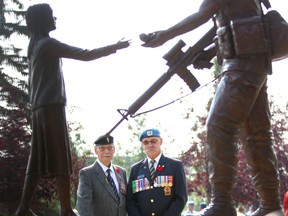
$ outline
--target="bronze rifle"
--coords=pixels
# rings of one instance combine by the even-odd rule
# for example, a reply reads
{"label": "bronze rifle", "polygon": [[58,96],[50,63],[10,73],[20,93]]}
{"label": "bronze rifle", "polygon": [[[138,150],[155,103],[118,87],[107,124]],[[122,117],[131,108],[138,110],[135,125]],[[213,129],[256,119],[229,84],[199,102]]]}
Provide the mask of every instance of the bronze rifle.
{"label": "bronze rifle", "polygon": [[169,67],[168,71],[158,78],[127,110],[117,110],[123,117],[117,123],[106,135],[110,135],[114,130],[124,119],[128,120],[128,115],[132,116],[162,87],[167,83],[174,74],[176,74],[181,77],[190,88],[192,92],[196,90],[200,85],[196,78],[194,76],[187,68],[188,66],[197,62],[197,65],[203,68],[211,68],[213,64],[211,62],[203,61],[197,59],[197,55],[207,47],[213,43],[213,39],[215,35],[216,29],[215,25],[193,46],[188,48],[186,52],[184,52],[181,50],[186,44],[181,40],[166,54],[162,57],[168,62],[166,63]]}

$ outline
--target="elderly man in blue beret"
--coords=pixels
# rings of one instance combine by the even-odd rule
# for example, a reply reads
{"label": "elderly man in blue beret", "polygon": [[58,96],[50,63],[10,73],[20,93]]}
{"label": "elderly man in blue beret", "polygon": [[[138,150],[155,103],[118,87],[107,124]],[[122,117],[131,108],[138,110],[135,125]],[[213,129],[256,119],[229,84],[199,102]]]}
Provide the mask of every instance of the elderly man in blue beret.
{"label": "elderly man in blue beret", "polygon": [[181,161],[164,156],[161,149],[163,142],[163,140],[158,129],[153,128],[144,130],[139,136],[139,138],[142,147],[147,157],[132,166],[127,188],[127,202],[126,200],[128,215],[135,216],[179,216],[183,210],[187,201],[187,190],[186,181],[183,164]]}

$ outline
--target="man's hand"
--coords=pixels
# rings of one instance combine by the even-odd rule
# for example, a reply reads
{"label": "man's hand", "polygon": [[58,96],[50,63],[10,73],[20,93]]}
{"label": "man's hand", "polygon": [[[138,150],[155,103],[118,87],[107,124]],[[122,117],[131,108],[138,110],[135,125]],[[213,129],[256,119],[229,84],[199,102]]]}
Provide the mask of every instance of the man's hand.
{"label": "man's hand", "polygon": [[141,38],[139,39],[145,43],[141,45],[144,47],[152,47],[152,48],[160,46],[164,44],[168,39],[165,39],[165,31],[158,31],[151,33],[147,34],[143,33],[138,36]]}

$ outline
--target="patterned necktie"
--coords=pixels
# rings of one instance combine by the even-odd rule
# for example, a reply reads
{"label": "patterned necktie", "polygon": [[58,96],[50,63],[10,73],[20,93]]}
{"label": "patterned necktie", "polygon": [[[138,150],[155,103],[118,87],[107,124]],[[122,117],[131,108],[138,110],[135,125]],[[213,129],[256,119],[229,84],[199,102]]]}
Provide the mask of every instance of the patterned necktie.
{"label": "patterned necktie", "polygon": [[113,190],[114,194],[115,194],[118,201],[119,202],[120,202],[120,198],[115,184],[112,178],[110,172],[111,174],[111,170],[109,169],[106,170],[107,174],[107,179],[111,186]]}
{"label": "patterned necktie", "polygon": [[152,180],[154,179],[155,175],[155,170],[154,165],[156,161],[152,159],[150,162],[150,167],[149,172],[150,170],[150,176]]}

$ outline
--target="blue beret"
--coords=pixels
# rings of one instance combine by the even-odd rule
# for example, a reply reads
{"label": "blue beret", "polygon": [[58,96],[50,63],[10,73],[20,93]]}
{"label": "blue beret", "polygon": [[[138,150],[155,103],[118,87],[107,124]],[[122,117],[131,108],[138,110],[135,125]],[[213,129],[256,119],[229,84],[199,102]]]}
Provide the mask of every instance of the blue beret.
{"label": "blue beret", "polygon": [[206,207],[206,202],[201,202],[200,205],[203,209],[204,208]]}
{"label": "blue beret", "polygon": [[103,135],[99,137],[98,137],[94,143],[94,144],[98,146],[99,145],[104,145],[113,144],[113,137],[109,135]]}
{"label": "blue beret", "polygon": [[160,137],[160,131],[157,129],[153,128],[151,129],[147,129],[140,133],[139,138],[139,139],[141,142],[143,138],[152,137]]}
{"label": "blue beret", "polygon": [[194,202],[192,201],[188,201],[188,205],[194,205]]}

